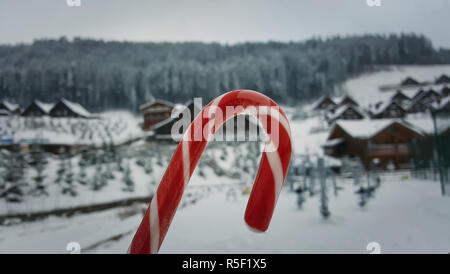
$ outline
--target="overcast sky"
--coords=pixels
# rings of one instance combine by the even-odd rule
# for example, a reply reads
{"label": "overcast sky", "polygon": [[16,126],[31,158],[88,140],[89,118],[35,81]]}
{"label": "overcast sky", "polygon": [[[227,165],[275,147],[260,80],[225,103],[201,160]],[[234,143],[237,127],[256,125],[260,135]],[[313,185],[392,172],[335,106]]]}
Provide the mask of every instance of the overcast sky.
{"label": "overcast sky", "polygon": [[114,40],[151,41],[214,41],[229,43],[244,41],[259,41],[276,40],[281,41],[302,40],[316,36],[327,37],[338,34],[385,33],[415,32],[426,34],[437,47],[450,47],[450,0],[381,0],[381,7],[369,7],[365,0],[81,0],[81,7],[68,7],[66,0],[0,0],[0,43],[30,42],[37,38],[56,38],[62,36],[72,37],[76,36]]}

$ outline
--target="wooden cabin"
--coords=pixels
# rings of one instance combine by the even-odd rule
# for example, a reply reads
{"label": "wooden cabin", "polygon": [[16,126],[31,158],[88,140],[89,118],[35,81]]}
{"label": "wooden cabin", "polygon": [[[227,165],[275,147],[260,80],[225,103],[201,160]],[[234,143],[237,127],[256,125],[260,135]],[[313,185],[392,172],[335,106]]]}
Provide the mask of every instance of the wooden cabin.
{"label": "wooden cabin", "polygon": [[49,115],[50,110],[52,109],[54,105],[50,103],[45,103],[38,100],[34,100],[30,105],[25,108],[21,115],[23,116],[32,117],[38,117],[45,116]]}
{"label": "wooden cabin", "polygon": [[321,98],[315,103],[314,110],[323,110],[328,111],[336,108],[337,104],[328,96],[325,96]]}
{"label": "wooden cabin", "polygon": [[49,112],[50,117],[63,117],[84,118],[90,118],[91,115],[84,107],[77,103],[72,102],[64,98],[63,98],[56,104],[55,104]]}
{"label": "wooden cabin", "polygon": [[160,122],[170,118],[172,111],[174,107],[174,104],[163,100],[158,100],[151,103],[145,104],[140,107],[140,110],[143,116],[142,130],[146,131],[152,129],[152,127]]}
{"label": "wooden cabin", "polygon": [[326,142],[323,146],[325,154],[337,158],[347,157],[354,158],[359,158],[366,170],[370,170],[373,160],[378,159],[380,169],[388,169],[388,164],[393,163],[396,169],[405,169],[410,167],[410,156],[408,148],[408,144],[415,139],[424,137],[423,133],[405,123],[388,119],[382,120],[346,121],[338,121],[332,128]]}
{"label": "wooden cabin", "polygon": [[[180,131],[173,136],[172,135],[172,128],[176,122],[182,122],[181,119],[185,119],[190,118],[184,122],[188,125],[192,122],[197,114],[201,112],[202,106],[198,105],[192,99],[186,103],[186,107],[182,108],[175,113],[171,117],[170,112],[168,118],[162,120],[158,123],[154,124],[151,128],[155,134],[152,136],[158,140],[169,140],[176,141],[180,140],[184,132],[188,128],[180,128]],[[189,111],[190,116],[183,115],[184,111]]]}
{"label": "wooden cabin", "polygon": [[389,101],[384,103],[376,105],[375,109],[371,110],[371,118],[374,119],[398,118],[401,118],[405,116],[406,112],[400,104],[395,101]]}
{"label": "wooden cabin", "polygon": [[327,123],[331,124],[337,120],[360,120],[365,118],[365,115],[363,111],[359,109],[360,108],[351,104],[347,104],[349,105],[343,105],[336,109],[333,113],[329,113],[326,117]]}
{"label": "wooden cabin", "polygon": [[444,74],[443,73],[440,77],[435,80],[435,84],[450,84],[450,77]]}

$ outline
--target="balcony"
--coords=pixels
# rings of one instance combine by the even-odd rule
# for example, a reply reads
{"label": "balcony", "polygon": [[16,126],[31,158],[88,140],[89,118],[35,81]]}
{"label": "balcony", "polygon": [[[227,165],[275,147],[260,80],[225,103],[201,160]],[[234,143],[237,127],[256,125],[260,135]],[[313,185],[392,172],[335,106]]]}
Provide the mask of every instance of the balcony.
{"label": "balcony", "polygon": [[367,152],[368,156],[375,157],[387,156],[396,155],[409,155],[408,149],[408,145],[406,144],[374,144],[376,145],[370,144],[369,143]]}

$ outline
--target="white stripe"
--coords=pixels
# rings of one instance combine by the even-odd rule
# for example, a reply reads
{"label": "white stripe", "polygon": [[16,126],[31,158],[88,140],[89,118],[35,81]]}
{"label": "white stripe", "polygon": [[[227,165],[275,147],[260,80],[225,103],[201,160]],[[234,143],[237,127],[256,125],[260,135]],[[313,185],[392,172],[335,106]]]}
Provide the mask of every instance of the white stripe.
{"label": "white stripe", "polygon": [[282,164],[279,155],[278,151],[273,148],[275,147],[271,139],[271,141],[266,145],[265,150],[265,152],[271,169],[274,177],[275,193],[275,202],[276,204],[279,194],[280,194],[283,183],[283,177],[284,179]]}
{"label": "white stripe", "polygon": [[157,196],[156,193],[150,204],[150,212],[149,216],[150,226],[150,254],[154,254],[158,253],[160,236],[159,217],[157,200]]}
{"label": "white stripe", "polygon": [[[189,143],[188,138],[183,138],[183,140],[181,144],[182,145],[183,169],[184,183],[184,187],[186,187],[189,181],[190,177],[190,160]],[[188,130],[189,131],[190,127]],[[187,136],[189,135],[184,135]]]}

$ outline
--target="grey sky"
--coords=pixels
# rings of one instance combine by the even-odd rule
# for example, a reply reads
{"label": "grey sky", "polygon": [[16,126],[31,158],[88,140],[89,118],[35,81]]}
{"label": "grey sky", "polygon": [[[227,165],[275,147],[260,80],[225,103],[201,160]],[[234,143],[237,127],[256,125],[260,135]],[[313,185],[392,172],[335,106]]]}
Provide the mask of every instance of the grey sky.
{"label": "grey sky", "polygon": [[242,41],[293,40],[302,40],[315,36],[326,37],[337,34],[384,33],[414,32],[422,33],[431,38],[436,47],[450,47],[450,0],[381,0],[381,7],[369,7],[365,0],[81,0],[81,7],[68,7],[65,0],[0,0],[0,43],[29,42],[36,38],[56,38],[64,35],[70,38],[76,36],[117,40],[148,41],[215,41],[231,43]]}

